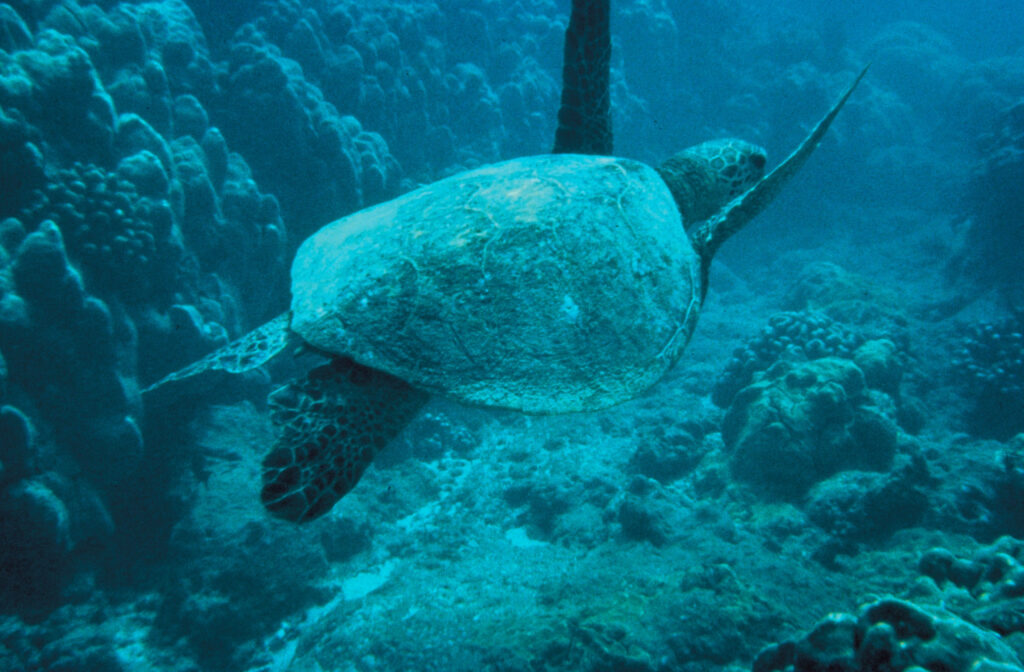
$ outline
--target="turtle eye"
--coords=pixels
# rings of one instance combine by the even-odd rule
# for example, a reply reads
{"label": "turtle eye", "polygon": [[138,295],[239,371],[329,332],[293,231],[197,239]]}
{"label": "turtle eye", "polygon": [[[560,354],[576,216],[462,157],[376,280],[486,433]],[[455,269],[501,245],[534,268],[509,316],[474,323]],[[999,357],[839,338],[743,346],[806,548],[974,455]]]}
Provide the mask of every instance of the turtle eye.
{"label": "turtle eye", "polygon": [[755,153],[750,156],[750,162],[756,169],[760,170],[764,168],[766,164],[766,155],[759,153]]}

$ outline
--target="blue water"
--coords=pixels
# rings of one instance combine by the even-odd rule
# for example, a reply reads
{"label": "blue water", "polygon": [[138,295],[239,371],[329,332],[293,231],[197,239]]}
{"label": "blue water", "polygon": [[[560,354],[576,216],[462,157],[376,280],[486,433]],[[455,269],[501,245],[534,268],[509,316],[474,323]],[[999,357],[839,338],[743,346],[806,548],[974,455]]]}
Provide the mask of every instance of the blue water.
{"label": "blue water", "polygon": [[[353,307],[401,317],[342,353],[362,361],[319,368],[330,356],[277,333],[218,350],[290,309],[290,267],[303,240],[332,221],[483,165],[552,150],[570,0],[278,1],[272,2],[16,0],[0,5],[0,671],[375,670],[605,671],[1024,670],[1020,607],[1024,546],[1024,9],[1020,2],[755,2],[612,0],[611,112],[615,155],[657,166],[673,153],[709,139],[737,136],[766,149],[769,171],[793,151],[867,63],[871,67],[813,156],[773,202],[716,254],[696,330],[676,366],[620,404],[584,412],[529,414],[468,405],[435,377],[408,374],[428,395],[366,369],[403,356],[418,371],[448,332],[466,383],[502,344],[529,343],[489,366],[531,361],[530,390],[550,383],[542,364],[561,349],[616,342],[628,367],[563,367],[581,388],[614,389],[615,377],[657,369],[636,335],[662,333],[630,308],[669,293],[665,277],[691,283],[690,268],[659,274],[625,250],[582,280],[547,260],[600,214],[671,203],[668,193],[596,198],[591,221],[558,221],[564,236],[530,238],[521,269],[432,264],[379,243],[351,264],[378,286]],[[263,504],[298,482],[321,494],[343,472],[351,490],[312,522],[292,523],[286,506]],[[521,193],[561,194],[548,176],[511,197],[525,219],[538,215]],[[488,201],[469,201],[458,217],[503,227]],[[489,291],[512,297],[518,313],[494,315]],[[434,302],[425,285],[433,276],[457,288]],[[426,208],[410,228],[447,225]],[[479,239],[453,233],[450,248],[474,250]],[[682,306],[665,311],[665,324],[686,324]],[[623,286],[636,292],[607,306],[607,296]],[[639,241],[651,223],[626,220]],[[452,326],[424,337],[422,323]],[[526,298],[555,295],[553,307]]]}
{"label": "blue water", "polygon": [[1024,9],[1017,3],[1010,1],[951,3],[908,1],[887,3],[882,7],[870,3],[848,4],[838,6],[820,2],[780,2],[775,6],[824,24],[840,24],[854,42],[870,41],[873,35],[887,24],[898,21],[910,21],[924,24],[940,32],[950,40],[957,54],[970,59],[1008,57],[1020,53],[1019,27],[1024,19]]}

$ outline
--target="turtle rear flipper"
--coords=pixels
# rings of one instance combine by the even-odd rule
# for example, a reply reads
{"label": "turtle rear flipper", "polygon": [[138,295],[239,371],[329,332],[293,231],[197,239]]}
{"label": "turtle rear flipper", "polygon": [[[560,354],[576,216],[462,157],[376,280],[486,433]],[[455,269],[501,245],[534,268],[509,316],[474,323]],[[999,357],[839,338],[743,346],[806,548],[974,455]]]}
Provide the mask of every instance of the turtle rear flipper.
{"label": "turtle rear flipper", "polygon": [[188,378],[207,371],[223,370],[229,373],[243,373],[261,366],[285,349],[292,340],[293,335],[289,327],[290,313],[284,313],[232,342],[185,367],[168,375],[143,389],[141,393],[147,393],[156,389],[167,383]]}
{"label": "turtle rear flipper", "polygon": [[610,27],[610,0],[573,0],[570,21],[566,31],[564,47],[563,86],[553,153],[567,153],[611,155],[613,148],[609,84],[611,50]]}
{"label": "turtle rear flipper", "polygon": [[291,381],[270,395],[271,417],[279,432],[273,448],[263,461],[263,486],[260,499],[271,514],[293,522],[306,522],[321,516],[354,487],[378,451],[395,438],[426,402],[430,395],[412,387],[400,379],[343,358],[336,358],[329,363],[312,369],[304,378]]}

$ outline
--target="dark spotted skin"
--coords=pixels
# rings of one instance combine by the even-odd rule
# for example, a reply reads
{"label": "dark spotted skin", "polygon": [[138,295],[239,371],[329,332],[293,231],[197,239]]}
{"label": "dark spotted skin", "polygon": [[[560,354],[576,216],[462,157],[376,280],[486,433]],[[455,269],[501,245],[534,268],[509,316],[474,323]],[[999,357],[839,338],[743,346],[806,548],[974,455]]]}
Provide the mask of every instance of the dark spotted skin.
{"label": "dark spotted skin", "polygon": [[569,25],[565,34],[563,73],[563,86],[553,153],[572,153],[610,156],[613,151],[609,84],[611,48],[609,19],[610,13],[610,0],[574,0]]}
{"label": "dark spotted skin", "polygon": [[395,438],[426,402],[428,395],[389,375],[339,357],[327,364],[312,369],[304,378],[291,381],[270,395],[271,417],[279,432],[273,448],[263,461],[263,484],[260,498],[267,510],[277,517],[298,523],[310,521],[322,515],[354,487],[377,453]]}

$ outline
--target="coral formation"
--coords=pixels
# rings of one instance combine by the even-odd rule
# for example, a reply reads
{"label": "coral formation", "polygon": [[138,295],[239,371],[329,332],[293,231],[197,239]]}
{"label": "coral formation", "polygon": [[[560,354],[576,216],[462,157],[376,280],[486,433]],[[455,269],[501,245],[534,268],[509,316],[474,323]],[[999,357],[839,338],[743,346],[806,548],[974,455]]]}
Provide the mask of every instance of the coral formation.
{"label": "coral formation", "polygon": [[971,397],[972,408],[968,414],[967,421],[969,431],[976,436],[1005,440],[1024,430],[1024,320],[1014,316],[1000,321],[968,325],[962,338],[962,344],[951,363],[953,371]]}
{"label": "coral formation", "polygon": [[1020,616],[1021,605],[1024,600],[1024,543],[1012,537],[1001,537],[992,544],[979,550],[970,557],[958,557],[946,548],[933,548],[922,554],[918,566],[920,572],[934,581],[939,587],[954,593],[953,587],[967,591],[972,599],[956,601],[967,613],[971,621],[1006,637],[1015,634],[1024,634],[1024,621]]}
{"label": "coral formation", "polygon": [[752,668],[754,672],[785,672],[791,670],[843,669],[852,672],[867,672],[881,669],[908,672],[925,669],[964,672],[983,670],[1006,672],[1020,669],[1021,662],[1012,649],[993,632],[982,628],[939,608],[922,608],[910,602],[889,597],[881,599],[865,606],[858,615],[836,614],[828,617],[799,639],[768,647],[758,655]]}
{"label": "coral formation", "polygon": [[[199,99],[211,100],[211,69],[185,67],[167,79],[175,44],[201,44],[201,33],[183,2],[112,6],[61,4],[46,12],[40,7],[0,10],[6,49],[0,51],[0,147],[3,187],[0,206],[0,351],[4,360],[2,430],[5,439],[0,503],[27,524],[6,523],[2,591],[19,584],[25,596],[53,588],[43,577],[61,582],[84,548],[83,539],[102,537],[135,514],[130,505],[133,477],[147,459],[138,384],[223,340],[249,315],[279,306],[282,294],[266,281],[267,272],[283,272],[286,236],[276,200],[258,189],[243,158],[230,152]],[[52,573],[33,571],[18,558],[36,556]],[[182,329],[168,315],[193,315],[196,329]],[[192,144],[173,134],[175,122]]]}
{"label": "coral formation", "polygon": [[630,466],[640,474],[666,484],[672,482],[695,467],[707,451],[703,443],[705,431],[701,423],[693,420],[688,420],[677,425],[671,425],[658,431],[638,446],[630,461]]}
{"label": "coral formation", "polygon": [[[856,328],[836,320],[821,311],[804,311],[776,313],[757,336],[733,351],[733,355],[717,378],[711,392],[711,402],[722,408],[729,408],[738,394],[747,386],[763,379],[774,366],[785,363],[793,365],[828,358],[851,360],[863,375],[865,385],[870,389],[874,404],[885,409],[905,431],[915,435],[921,431],[927,419],[921,402],[911,394],[904,394],[903,383],[908,369],[907,338],[899,320],[882,318],[878,314]],[[823,267],[822,272],[831,277],[834,269]],[[863,297],[863,291],[850,291],[851,296]],[[819,305],[817,301],[805,300],[801,304]],[[857,310],[857,315],[864,317],[863,311]],[[798,283],[797,287],[806,287],[805,283]],[[816,271],[810,277],[820,277]],[[831,290],[826,296],[836,296]]]}
{"label": "coral formation", "polygon": [[824,314],[832,319],[861,331],[865,336],[890,338],[905,346],[905,333],[908,322],[905,307],[905,301],[896,289],[873,282],[836,264],[829,262],[814,262],[804,267],[786,294],[783,306],[792,311],[811,311]]}
{"label": "coral formation", "polygon": [[[897,24],[864,41],[882,55],[829,142],[832,160],[821,160],[749,243],[777,264],[763,297],[786,310],[737,353],[715,386],[714,402],[727,412],[722,446],[718,410],[703,408],[708,378],[721,364],[722,339],[741,323],[705,331],[707,349],[651,395],[597,415],[522,418],[435,403],[381,459],[343,515],[297,532],[268,522],[251,491],[268,428],[262,401],[270,374],[260,372],[232,388],[216,377],[141,401],[138,389],[285,309],[288,258],[305,235],[331,219],[466,167],[550,150],[566,8],[550,0],[392,3],[351,0],[275,0],[271,2],[9,0],[0,3],[0,603],[0,669],[129,670],[144,664],[171,671],[308,668],[631,670],[743,669],[760,646],[895,585],[901,556],[929,547],[910,595],[874,601],[858,615],[839,616],[759,657],[754,669],[964,669],[966,655],[988,670],[1021,669],[1004,645],[1023,651],[1021,541],[1005,538],[975,553],[974,540],[1024,534],[1024,448],[1019,320],[968,327],[948,391],[939,384],[926,412],[913,404],[905,302],[884,273],[875,284],[836,264],[806,264],[786,297],[772,295],[805,259],[789,242],[828,239],[840,260],[846,235],[880,268],[882,242],[917,264],[899,239],[906,220],[887,207],[910,193],[932,229],[965,175],[965,151],[937,126],[956,117],[959,136],[977,135],[982,157],[967,188],[961,248],[948,276],[971,297],[990,287],[1018,305],[1023,120],[1020,57],[966,64],[952,41],[921,25]],[[666,153],[709,137],[738,134],[774,150],[795,143],[793,117],[821,104],[864,56],[843,32],[800,15],[780,25],[767,4],[749,19],[745,3],[613,2],[616,37],[612,96],[619,152],[655,163]],[[946,394],[975,403],[967,428],[1005,443],[948,433]],[[924,330],[913,353],[950,371]],[[912,439],[894,430],[919,428],[927,414],[929,431]]]}
{"label": "coral formation", "polygon": [[167,246],[173,218],[166,196],[169,182],[154,155],[149,153],[137,157],[134,174],[145,170],[139,163],[147,161],[157,176],[148,180],[159,184],[149,192],[164,199],[140,198],[133,182],[93,165],[74,164],[71,168],[58,170],[35,203],[19,212],[18,219],[30,230],[37,229],[43,221],[55,222],[63,233],[70,254],[81,262],[83,268],[98,285],[111,292],[146,297],[152,294],[152,285],[166,286],[174,264],[182,250],[165,251],[157,248]]}
{"label": "coral formation", "polygon": [[765,371],[778,361],[805,361],[831,357],[851,358],[855,350],[865,339],[859,334],[821,313],[807,312],[783,312],[772,316],[768,323],[754,339],[736,350],[717,380],[712,391],[712,400],[718,407],[727,408],[737,393],[753,381],[757,373]]}
{"label": "coral formation", "polygon": [[850,470],[840,472],[815,484],[807,494],[805,508],[809,520],[828,533],[829,539],[815,553],[816,559],[830,565],[836,553],[849,553],[855,550],[855,544],[885,539],[895,531],[912,527],[923,523],[929,507],[928,490],[930,475],[920,454],[909,454],[904,446],[905,452],[898,453],[892,467],[887,472]]}
{"label": "coral formation", "polygon": [[874,404],[861,370],[850,360],[828,357],[803,363],[779,363],[769,369],[765,376],[736,395],[722,422],[722,437],[730,453],[730,464],[734,475],[766,494],[789,499],[801,497],[816,482],[837,472],[847,470],[883,471],[888,469],[896,452],[898,431],[893,420]]}
{"label": "coral formation", "polygon": [[770,672],[807,669],[840,669],[853,671],[941,669],[946,670],[1018,670],[1022,668],[1020,638],[1024,625],[1020,617],[1021,598],[1024,593],[1024,545],[1019,539],[1005,536],[965,557],[943,547],[934,547],[920,554],[916,567],[921,576],[903,599],[886,596],[862,607],[857,615],[838,613],[829,615],[802,636],[764,648],[753,663],[754,672]]}
{"label": "coral formation", "polygon": [[33,471],[34,456],[32,451],[34,430],[28,417],[16,407],[5,405],[0,408],[0,486],[20,481],[30,475]]}
{"label": "coral formation", "polygon": [[[366,8],[358,3],[263,3],[211,10],[200,3],[146,0],[132,3],[42,2],[0,4],[0,340],[0,506],[55,525],[6,525],[7,549],[0,589],[49,576],[66,579],[89,539],[114,534],[159,538],[181,513],[174,483],[188,481],[201,458],[175,449],[196,408],[171,398],[151,398],[144,417],[138,389],[280,309],[286,300],[286,259],[296,242],[326,221],[398,193],[408,170],[426,179],[481,161],[498,159],[504,145],[524,154],[548,146],[553,120],[539,111],[557,99],[557,85],[540,63],[541,47],[560,45],[562,24],[556,16],[522,14],[497,28],[492,15],[467,8],[443,14],[435,5]],[[493,45],[475,40],[462,45],[480,58],[446,60],[443,33],[475,21],[507,44],[503,63],[516,65],[494,79],[489,66],[498,56]],[[18,559],[35,555],[53,572],[28,573]],[[402,167],[388,143],[400,143]]]}
{"label": "coral formation", "polygon": [[1011,306],[1022,306],[1024,300],[1019,281],[1019,250],[1024,243],[1024,229],[1021,225],[1021,214],[1024,210],[1024,197],[1019,186],[1024,180],[1024,102],[1019,101],[997,115],[992,122],[992,130],[980,137],[978,143],[982,157],[976,166],[967,187],[962,206],[966,222],[963,226],[961,245],[950,261],[945,273],[949,283],[958,288],[954,297],[946,302],[945,312],[953,312],[975,299],[986,290],[994,287]]}

